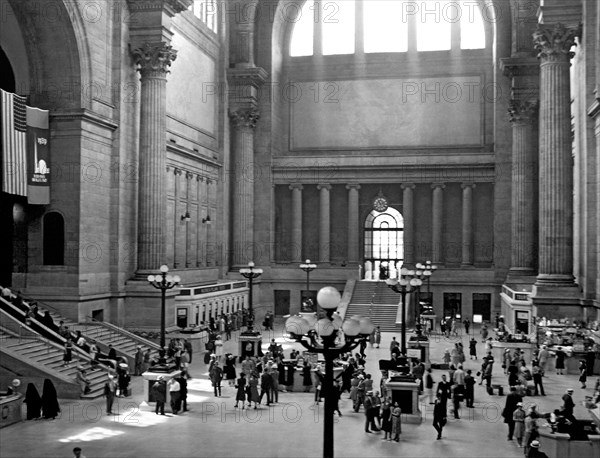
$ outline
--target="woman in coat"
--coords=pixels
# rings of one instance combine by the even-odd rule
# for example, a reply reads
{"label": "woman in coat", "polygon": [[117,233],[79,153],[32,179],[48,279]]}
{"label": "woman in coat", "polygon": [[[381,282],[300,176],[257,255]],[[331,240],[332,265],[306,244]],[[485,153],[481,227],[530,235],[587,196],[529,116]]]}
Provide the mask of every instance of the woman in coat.
{"label": "woman in coat", "polygon": [[392,441],[392,411],[391,407],[390,400],[385,397],[381,407],[380,416],[382,422],[381,427],[384,432],[384,440]]}
{"label": "woman in coat", "polygon": [[556,362],[555,366],[557,375],[562,375],[564,374],[566,353],[559,347],[555,352],[556,358]]}
{"label": "woman in coat", "polygon": [[237,390],[236,395],[236,402],[234,407],[238,408],[238,402],[241,401],[242,405],[242,409],[244,409],[244,403],[246,399],[246,380],[245,373],[241,372],[236,385]]}
{"label": "woman in coat", "polygon": [[254,409],[257,409],[257,406],[260,401],[260,398],[258,388],[258,379],[256,374],[252,374],[248,381],[248,385],[246,389],[247,398],[248,402],[248,407],[251,407],[253,401],[254,403]]}
{"label": "woman in coat", "polygon": [[46,419],[55,419],[60,412],[60,408],[58,402],[56,389],[50,379],[45,379],[43,387],[42,402],[43,417]]}
{"label": "woman in coat", "polygon": [[235,358],[232,354],[227,354],[225,360],[225,365],[224,369],[225,377],[228,382],[228,386],[234,386],[236,379]]}
{"label": "woman in coat", "polygon": [[26,392],[24,401],[27,405],[27,420],[33,420],[38,419],[41,415],[42,404],[42,400],[34,384],[29,382]]}
{"label": "woman in coat", "polygon": [[312,380],[311,367],[310,365],[306,360],[302,369],[304,392],[309,392],[312,385]]}
{"label": "woman in coat", "polygon": [[391,431],[392,440],[399,442],[399,437],[401,433],[401,409],[396,401],[391,409],[392,430]]}

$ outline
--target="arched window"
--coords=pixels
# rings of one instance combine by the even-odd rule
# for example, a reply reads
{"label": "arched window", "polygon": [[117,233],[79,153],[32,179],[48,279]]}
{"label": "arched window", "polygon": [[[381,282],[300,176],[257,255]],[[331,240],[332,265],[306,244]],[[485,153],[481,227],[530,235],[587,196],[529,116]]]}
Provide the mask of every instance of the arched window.
{"label": "arched window", "polygon": [[373,265],[373,270],[378,270],[380,263],[384,261],[399,267],[403,260],[404,249],[403,244],[403,218],[399,211],[389,206],[385,212],[379,212],[373,209],[366,218],[364,228],[364,253],[365,261],[370,261]]}
{"label": "arched window", "polygon": [[59,212],[48,212],[43,219],[43,265],[64,265],[64,245],[65,247],[64,234],[65,230],[64,225],[64,218]]}
{"label": "arched window", "polygon": [[[429,51],[450,50],[454,45],[464,49],[485,49],[485,34],[482,10],[485,6],[481,0],[346,0],[339,2],[324,0],[306,0],[296,19],[290,42],[290,57],[319,55],[352,54],[356,52],[373,53],[405,52],[411,49],[418,51]],[[408,37],[415,37],[416,42],[410,43]],[[453,35],[457,37],[456,45],[452,39]]]}

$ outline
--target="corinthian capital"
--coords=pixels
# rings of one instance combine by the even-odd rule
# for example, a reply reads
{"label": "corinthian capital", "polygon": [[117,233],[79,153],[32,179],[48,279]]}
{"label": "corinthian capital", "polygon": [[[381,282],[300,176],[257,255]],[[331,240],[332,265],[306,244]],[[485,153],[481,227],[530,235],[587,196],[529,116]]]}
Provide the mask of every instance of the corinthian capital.
{"label": "corinthian capital", "polygon": [[510,123],[522,123],[531,122],[537,113],[538,105],[538,101],[531,101],[511,100],[509,104],[508,113]]}
{"label": "corinthian capital", "polygon": [[256,124],[260,117],[259,111],[255,109],[239,109],[241,110],[230,111],[229,115],[236,128],[237,127],[247,127],[252,128],[256,127]]}
{"label": "corinthian capital", "polygon": [[535,48],[538,52],[538,57],[544,60],[553,61],[570,60],[575,54],[570,51],[575,42],[575,37],[581,36],[582,29],[581,25],[570,27],[565,26],[561,23],[556,24],[545,26],[540,24],[537,29],[533,34],[534,44]]}
{"label": "corinthian capital", "polygon": [[142,77],[165,77],[172,62],[176,59],[177,53],[171,46],[162,42],[157,43],[146,43],[141,47],[133,50],[133,55],[139,71]]}

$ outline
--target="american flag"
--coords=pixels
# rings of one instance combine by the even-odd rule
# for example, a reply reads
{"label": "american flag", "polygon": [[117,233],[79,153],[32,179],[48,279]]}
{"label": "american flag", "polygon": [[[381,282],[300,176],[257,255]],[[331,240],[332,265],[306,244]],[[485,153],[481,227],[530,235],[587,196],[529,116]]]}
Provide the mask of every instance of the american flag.
{"label": "american flag", "polygon": [[11,194],[23,196],[27,196],[27,187],[26,138],[27,124],[25,98],[5,91],[0,89],[1,95],[1,121],[2,131],[1,136],[2,158],[2,191]]}

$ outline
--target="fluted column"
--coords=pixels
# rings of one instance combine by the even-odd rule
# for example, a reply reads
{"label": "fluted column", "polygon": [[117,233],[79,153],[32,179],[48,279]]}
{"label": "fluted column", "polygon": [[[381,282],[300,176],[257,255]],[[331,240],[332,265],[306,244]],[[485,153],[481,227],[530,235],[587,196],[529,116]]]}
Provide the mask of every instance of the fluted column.
{"label": "fluted column", "polygon": [[540,69],[539,196],[539,273],[535,285],[570,286],[574,285],[573,266],[573,173],[571,135],[570,94],[570,60],[573,55],[570,50],[580,32],[579,27],[566,27],[561,24],[550,26],[539,26],[534,35],[534,41],[540,61]]}
{"label": "fluted column", "polygon": [[512,125],[512,186],[511,205],[512,209],[511,228],[511,260],[510,275],[526,276],[535,274],[535,255],[537,252],[535,237],[535,222],[534,207],[536,194],[534,169],[535,161],[534,139],[533,134],[534,124],[537,119],[537,102],[521,102],[513,99],[509,108],[509,118]]}
{"label": "fluted column", "polygon": [[292,245],[291,249],[292,251],[291,257],[294,262],[302,262],[302,194],[303,186],[300,184],[293,184],[288,187],[292,192]]}
{"label": "fluted column", "polygon": [[138,271],[155,269],[165,262],[165,210],[166,206],[165,185],[166,151],[166,77],[169,67],[176,56],[176,52],[171,46],[161,42],[162,43],[147,43],[132,52],[141,76],[139,151],[139,184],[138,207]]}
{"label": "fluted column", "polygon": [[461,183],[462,193],[462,266],[469,266],[473,264],[473,189],[477,186],[473,183]]}
{"label": "fluted column", "polygon": [[232,266],[239,267],[245,265],[254,258],[253,247],[254,225],[254,181],[253,170],[254,142],[254,129],[260,116],[256,109],[231,111],[229,114],[234,128],[232,139],[233,145],[233,188],[232,196],[233,200],[232,241]]}
{"label": "fluted column", "polygon": [[320,192],[320,202],[319,225],[319,258],[320,262],[330,262],[330,195],[331,185],[327,184],[320,184],[316,187]]}
{"label": "fluted column", "polygon": [[443,190],[446,186],[442,183],[435,183],[431,185],[432,190],[432,261],[434,264],[438,264],[442,263],[442,256],[443,250],[442,243],[443,211]]}
{"label": "fluted column", "polygon": [[403,212],[404,226],[403,230],[404,238],[404,265],[411,266],[415,263],[415,251],[414,228],[414,195],[415,183],[405,183],[401,185],[403,192]]}
{"label": "fluted column", "polygon": [[357,263],[359,260],[359,194],[360,184],[349,184],[345,186],[348,191],[348,242],[347,255],[349,263]]}

